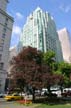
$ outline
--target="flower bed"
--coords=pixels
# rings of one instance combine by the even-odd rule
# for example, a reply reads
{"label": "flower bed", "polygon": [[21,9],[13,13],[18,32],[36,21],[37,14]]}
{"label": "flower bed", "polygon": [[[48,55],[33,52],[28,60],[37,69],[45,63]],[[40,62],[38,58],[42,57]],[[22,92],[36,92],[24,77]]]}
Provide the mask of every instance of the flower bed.
{"label": "flower bed", "polygon": [[16,102],[19,102],[17,103],[24,104],[31,104],[32,102],[32,100],[20,100]]}

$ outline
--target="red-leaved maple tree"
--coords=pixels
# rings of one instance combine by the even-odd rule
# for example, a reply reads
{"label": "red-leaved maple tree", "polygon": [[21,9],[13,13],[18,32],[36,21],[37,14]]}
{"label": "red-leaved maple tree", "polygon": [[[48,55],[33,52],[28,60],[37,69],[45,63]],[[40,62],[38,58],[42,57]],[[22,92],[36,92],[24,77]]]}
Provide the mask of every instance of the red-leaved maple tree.
{"label": "red-leaved maple tree", "polygon": [[50,72],[50,70],[48,66],[46,66],[48,65],[44,66],[42,60],[43,55],[41,51],[39,51],[35,48],[29,47],[25,48],[23,48],[23,49],[17,56],[13,57],[12,61],[11,62],[12,67],[11,70],[11,76],[13,80],[16,85],[23,89],[25,85],[30,85],[28,86],[32,87],[33,99],[34,101],[34,97],[35,89],[39,89],[44,87],[43,76],[44,73],[45,75],[45,72],[48,73]]}

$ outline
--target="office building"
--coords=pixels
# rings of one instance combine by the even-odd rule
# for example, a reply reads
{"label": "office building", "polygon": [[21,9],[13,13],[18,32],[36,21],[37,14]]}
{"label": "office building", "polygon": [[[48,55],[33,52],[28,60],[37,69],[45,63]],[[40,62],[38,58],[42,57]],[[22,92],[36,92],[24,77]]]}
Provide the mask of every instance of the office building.
{"label": "office building", "polygon": [[8,1],[9,0],[0,0],[0,93],[3,92],[4,92],[5,88],[5,86],[7,75],[8,59],[9,57],[9,49],[11,36],[13,23],[13,18],[11,16],[7,14],[6,9]]}
{"label": "office building", "polygon": [[53,50],[55,52],[56,56],[55,58],[57,62],[58,61],[59,62],[63,60],[62,55],[61,46],[60,48],[60,43],[57,32],[54,20],[53,19],[48,12],[43,12],[41,8],[40,10],[39,6],[35,11],[30,14],[27,18],[26,24],[24,26],[22,30],[19,43],[18,48],[19,52],[22,47],[23,45],[23,47],[30,46],[37,48],[37,49],[42,51],[45,52],[49,50]]}
{"label": "office building", "polygon": [[17,56],[17,47],[15,46],[11,47],[9,49],[9,53],[8,66],[8,70],[7,68],[8,74],[10,74],[11,67],[10,63],[13,57],[16,56]]}
{"label": "office building", "polygon": [[64,61],[65,61],[69,63],[71,63],[71,40],[70,35],[67,29],[65,28],[62,29],[58,31],[59,39],[61,43],[62,51]]}

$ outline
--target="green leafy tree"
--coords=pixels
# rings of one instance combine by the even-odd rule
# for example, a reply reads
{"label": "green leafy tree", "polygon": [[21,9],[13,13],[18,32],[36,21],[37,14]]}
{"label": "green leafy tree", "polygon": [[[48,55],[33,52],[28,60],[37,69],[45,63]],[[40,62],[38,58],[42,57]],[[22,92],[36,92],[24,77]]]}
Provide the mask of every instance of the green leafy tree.
{"label": "green leafy tree", "polygon": [[[49,93],[51,94],[51,89],[50,91],[51,86],[58,85],[62,86],[64,82],[64,78],[62,74],[62,72],[61,74],[59,70],[58,72],[58,64],[55,60],[55,53],[54,52],[49,50],[49,51],[43,54],[43,58],[44,64],[48,65],[49,66],[51,70],[49,74],[48,72],[48,75],[43,74],[45,75],[43,75],[43,79],[47,81],[44,81],[45,84],[47,88]],[[46,72],[46,74],[47,74],[47,73]]]}
{"label": "green leafy tree", "polygon": [[59,63],[58,69],[63,73],[61,74],[68,76],[66,77],[70,77],[71,71],[71,64],[65,62],[61,62],[62,63]]}
{"label": "green leafy tree", "polygon": [[52,71],[56,68],[55,65],[56,67],[55,56],[55,52],[54,52],[50,50],[48,51],[47,52],[43,54],[43,59],[44,63],[48,65],[51,69]]}
{"label": "green leafy tree", "polygon": [[63,87],[70,87],[71,83],[70,74],[71,76],[71,64],[70,63],[62,62],[58,64],[58,68],[56,72],[58,74],[62,74],[64,78],[64,83],[61,84],[60,87],[62,86]]}

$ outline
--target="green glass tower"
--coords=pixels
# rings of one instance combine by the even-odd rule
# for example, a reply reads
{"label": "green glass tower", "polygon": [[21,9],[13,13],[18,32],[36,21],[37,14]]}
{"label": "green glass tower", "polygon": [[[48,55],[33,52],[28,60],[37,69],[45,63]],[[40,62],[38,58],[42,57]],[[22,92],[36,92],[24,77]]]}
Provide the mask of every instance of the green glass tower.
{"label": "green glass tower", "polygon": [[23,45],[23,47],[27,46],[31,46],[37,48],[37,49],[42,51],[45,52],[48,50],[53,50],[55,52],[56,56],[55,58],[58,62],[63,60],[62,55],[62,53],[59,40],[58,38],[58,34],[57,33],[55,24],[53,19],[50,15],[49,13],[41,11],[43,10],[38,7],[34,12],[29,15],[29,17],[27,17],[27,19],[26,23],[23,28],[21,34],[18,47],[19,51],[22,47]]}

